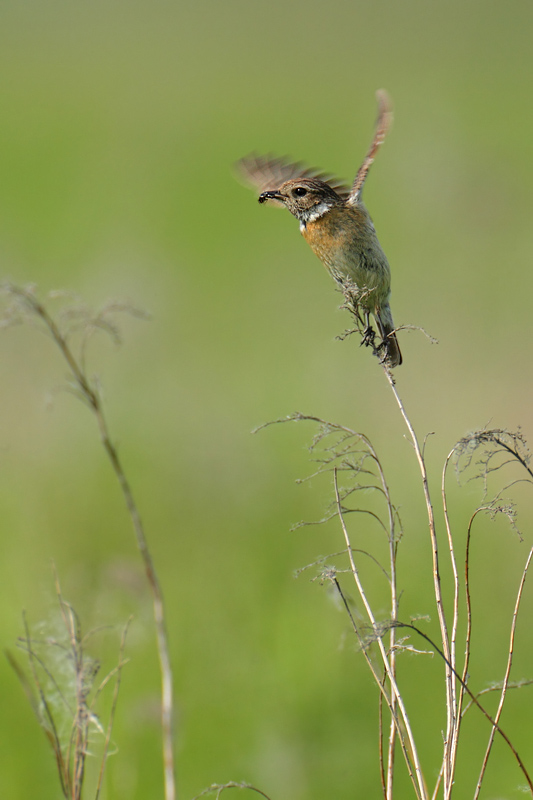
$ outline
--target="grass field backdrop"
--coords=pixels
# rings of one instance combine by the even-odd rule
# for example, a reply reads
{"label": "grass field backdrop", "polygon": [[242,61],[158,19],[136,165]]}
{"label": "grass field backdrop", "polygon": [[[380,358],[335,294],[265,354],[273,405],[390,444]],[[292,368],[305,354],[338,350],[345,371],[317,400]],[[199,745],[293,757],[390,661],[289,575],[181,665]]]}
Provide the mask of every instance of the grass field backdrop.
{"label": "grass field backdrop", "polygon": [[[109,421],[140,507],[167,601],[176,696],[178,781],[183,800],[214,782],[249,780],[276,800],[379,798],[376,691],[349,633],[346,617],[309,573],[294,581],[293,570],[342,547],[338,522],[288,533],[298,520],[319,518],[331,496],[331,483],[294,484],[309,471],[310,426],[282,426],[251,435],[253,427],[299,409],[366,432],[380,454],[405,527],[399,562],[403,614],[434,614],[425,510],[417,466],[398,411],[376,360],[353,339],[335,341],[350,322],[334,286],[288,214],[264,207],[232,177],[232,163],[251,151],[287,154],[351,180],[371,140],[377,88],[387,88],[395,104],[395,124],[371,171],[364,195],[392,269],[394,322],[424,326],[440,343],[433,346],[418,332],[400,333],[404,360],[396,382],[420,436],[434,432],[425,446],[432,488],[438,500],[441,462],[459,437],[486,424],[521,429],[533,443],[532,386],[533,196],[532,7],[530,2],[387,0],[225,2],[6,0],[0,5],[0,271],[6,280],[70,292],[95,307],[115,298],[148,310],[151,321],[121,318],[122,346],[97,336],[89,349],[90,372],[99,374]],[[65,369],[48,338],[28,327],[15,327],[0,335],[0,643],[11,650],[22,630],[22,608],[34,626],[54,614],[53,558],[67,599],[74,604],[86,628],[121,623],[134,614],[113,738],[117,751],[109,761],[104,798],[140,800],[162,796],[158,709],[158,676],[150,603],[122,499],[100,446],[93,418],[63,387]],[[524,543],[501,521],[480,521],[473,544],[475,637],[471,679],[478,689],[502,678],[515,585],[532,540],[533,497],[529,485],[518,489]],[[11,800],[60,796],[51,752],[7,660],[0,663],[0,795]],[[399,665],[429,777],[441,756],[443,715],[442,664],[437,657],[404,655]],[[531,769],[533,689],[511,693],[502,721]],[[474,710],[468,720],[468,744],[459,763],[457,797],[470,797],[490,727]],[[523,778],[499,741],[485,797],[519,798]],[[533,678],[532,588],[526,589],[513,677]],[[480,485],[450,488],[453,520],[463,529],[482,496]],[[119,633],[104,634],[103,660],[110,663]],[[363,542],[376,535],[370,521],[358,521]],[[412,796],[399,769],[399,797]]]}

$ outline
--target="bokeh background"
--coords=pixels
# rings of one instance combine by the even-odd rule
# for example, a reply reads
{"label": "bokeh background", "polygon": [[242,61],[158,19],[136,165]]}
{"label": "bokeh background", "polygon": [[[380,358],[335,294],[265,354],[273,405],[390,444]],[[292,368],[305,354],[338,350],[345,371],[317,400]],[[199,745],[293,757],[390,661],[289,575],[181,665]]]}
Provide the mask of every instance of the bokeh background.
{"label": "bokeh background", "polygon": [[[151,322],[122,319],[123,346],[117,347],[103,335],[90,346],[90,369],[101,381],[110,424],[141,509],[167,600],[177,708],[177,757],[181,798],[190,798],[212,782],[247,779],[278,800],[379,796],[376,691],[350,636],[346,618],[311,572],[294,581],[293,570],[341,547],[339,524],[288,532],[293,522],[319,518],[331,496],[331,481],[295,485],[309,470],[310,425],[286,425],[251,436],[254,426],[300,410],[364,431],[382,458],[405,528],[399,563],[403,614],[430,614],[427,631],[436,632],[425,509],[415,459],[393,398],[376,361],[353,340],[334,339],[350,324],[331,281],[299,235],[290,215],[262,206],[232,177],[232,163],[251,151],[287,154],[351,180],[369,144],[375,117],[375,89],[387,88],[395,104],[395,124],[369,176],[365,197],[393,271],[393,310],[396,324],[423,325],[440,343],[432,346],[419,332],[401,333],[404,362],[396,382],[421,438],[431,432],[426,449],[438,519],[441,463],[457,439],[484,424],[517,428],[533,439],[532,386],[533,201],[532,6],[530,2],[387,0],[287,0],[218,2],[7,0],[0,5],[0,255],[2,277],[47,291],[64,288],[95,308],[117,298],[149,310]],[[1,332],[0,400],[1,645],[12,650],[22,630],[22,608],[33,626],[55,614],[51,559],[86,629],[133,618],[104,797],[118,800],[162,797],[157,701],[158,675],[148,596],[124,506],[89,413],[70,395],[60,391],[66,371],[47,337],[21,326]],[[501,679],[515,586],[531,542],[531,491],[526,485],[519,500],[524,543],[502,522],[479,521],[474,546],[475,632],[471,678],[477,690]],[[13,672],[4,660],[1,671],[0,785],[3,798],[59,797],[53,758]],[[436,657],[404,655],[400,667],[429,782],[434,780],[442,747],[443,705],[442,666]],[[458,796],[470,796],[490,729],[471,711],[458,776]],[[510,696],[502,722],[532,770],[531,696],[527,688]],[[514,798],[525,781],[499,741],[484,796]],[[514,678],[533,677],[532,593],[525,594]],[[451,480],[451,505],[459,539],[482,496],[479,484],[457,488]],[[358,518],[352,534],[370,545],[379,534],[369,519]],[[102,642],[104,664],[110,663],[119,633],[110,631]],[[397,778],[401,796],[411,796],[401,767]],[[377,613],[387,618],[387,606],[376,588]]]}

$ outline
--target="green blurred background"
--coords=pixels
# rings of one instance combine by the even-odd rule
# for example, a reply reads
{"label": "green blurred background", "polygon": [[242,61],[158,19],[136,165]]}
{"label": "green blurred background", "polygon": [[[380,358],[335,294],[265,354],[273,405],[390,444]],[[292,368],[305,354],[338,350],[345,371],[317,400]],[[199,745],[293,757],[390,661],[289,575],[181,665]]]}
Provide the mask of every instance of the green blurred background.
{"label": "green blurred background", "polygon": [[[403,615],[431,614],[436,629],[423,498],[415,460],[395,403],[376,361],[353,340],[334,340],[349,324],[332,283],[287,214],[263,207],[232,177],[232,163],[251,151],[286,154],[352,179],[369,143],[375,116],[375,89],[388,88],[395,105],[395,125],[370,174],[365,197],[393,271],[393,311],[396,324],[424,325],[441,343],[431,346],[419,332],[400,334],[405,365],[397,372],[397,384],[420,436],[433,432],[426,449],[437,513],[442,460],[460,436],[486,424],[517,428],[533,439],[532,389],[533,113],[531,106],[533,5],[528,0],[431,3],[426,0],[216,2],[5,0],[0,6],[0,254],[4,279],[74,292],[96,307],[115,297],[149,310],[151,322],[124,319],[122,348],[101,337],[91,347],[90,370],[101,379],[111,427],[142,511],[167,600],[177,708],[177,751],[180,795],[187,799],[212,782],[249,780],[277,800],[379,797],[376,691],[349,634],[346,618],[309,573],[294,581],[293,570],[341,547],[339,524],[288,532],[295,521],[319,518],[332,493],[329,480],[298,486],[293,481],[308,472],[310,426],[282,426],[251,437],[254,426],[300,409],[366,432],[381,455],[405,528],[399,563]],[[1,645],[11,648],[22,631],[22,608],[36,624],[53,611],[52,557],[67,597],[76,607],[86,628],[133,619],[114,735],[117,752],[109,762],[104,797],[122,799],[162,797],[157,708],[158,675],[149,600],[126,513],[89,413],[60,387],[66,370],[46,337],[26,327],[2,332],[0,361]],[[475,631],[471,677],[476,690],[503,677],[507,631],[518,578],[531,541],[531,492],[525,487],[521,509],[522,545],[503,523],[480,522],[474,547]],[[14,675],[5,661],[1,669],[0,784],[2,798],[59,797],[52,756]],[[442,747],[442,667],[437,658],[404,656],[400,666],[429,782],[434,780]],[[457,796],[471,796],[489,729],[474,711],[466,725]],[[510,696],[502,722],[532,770],[531,689]],[[516,798],[524,781],[508,753],[498,741],[485,796]],[[513,677],[533,677],[532,592],[526,593]],[[479,485],[457,489],[451,481],[452,514],[461,536],[471,512],[482,500]],[[359,518],[352,534],[371,544],[377,528]],[[377,591],[377,614],[386,619],[387,606]],[[399,796],[411,796],[400,767]],[[111,659],[112,634],[104,646],[104,659]]]}

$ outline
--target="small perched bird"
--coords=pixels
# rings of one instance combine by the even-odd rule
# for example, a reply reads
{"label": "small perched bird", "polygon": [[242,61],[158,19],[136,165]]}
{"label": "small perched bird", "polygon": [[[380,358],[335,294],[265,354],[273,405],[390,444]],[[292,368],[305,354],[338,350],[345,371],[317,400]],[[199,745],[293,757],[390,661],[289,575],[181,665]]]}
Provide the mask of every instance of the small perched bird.
{"label": "small perched bird", "polygon": [[325,174],[304,167],[299,163],[287,163],[283,159],[249,156],[238,162],[238,167],[245,180],[260,192],[259,203],[270,201],[284,206],[299,220],[301,233],[340,287],[357,319],[362,321],[361,310],[364,317],[363,343],[374,345],[374,332],[370,324],[370,314],[374,318],[382,341],[377,350],[383,353],[382,359],[391,369],[402,364],[402,357],[395,332],[389,303],[390,293],[390,267],[378,240],[371,218],[361,199],[363,187],[370,167],[392,121],[391,105],[387,94],[380,90],[377,94],[379,110],[375,136],[350,190]]}

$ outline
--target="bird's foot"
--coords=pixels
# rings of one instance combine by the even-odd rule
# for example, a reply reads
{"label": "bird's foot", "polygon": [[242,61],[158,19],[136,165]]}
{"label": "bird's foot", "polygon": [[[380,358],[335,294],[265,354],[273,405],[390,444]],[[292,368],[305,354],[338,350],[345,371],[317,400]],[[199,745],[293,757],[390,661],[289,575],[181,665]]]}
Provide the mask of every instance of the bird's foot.
{"label": "bird's foot", "polygon": [[389,355],[388,351],[387,342],[382,340],[375,348],[374,353],[378,356],[381,363],[386,363]]}
{"label": "bird's foot", "polygon": [[360,346],[368,346],[372,347],[373,351],[376,351],[375,342],[376,333],[372,327],[369,325],[364,329]]}

